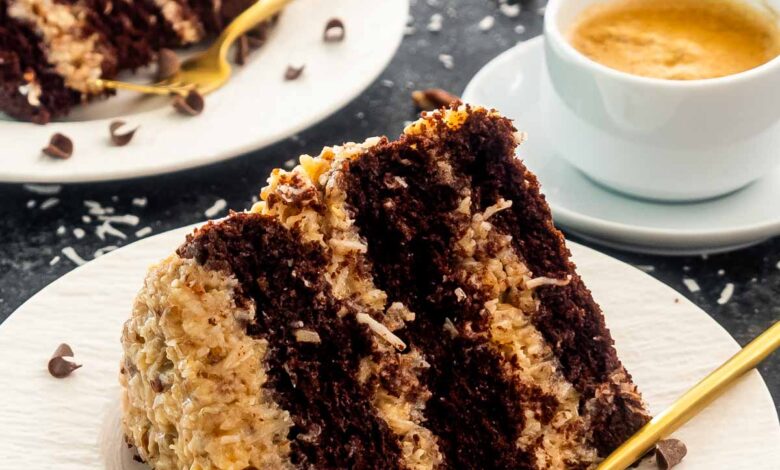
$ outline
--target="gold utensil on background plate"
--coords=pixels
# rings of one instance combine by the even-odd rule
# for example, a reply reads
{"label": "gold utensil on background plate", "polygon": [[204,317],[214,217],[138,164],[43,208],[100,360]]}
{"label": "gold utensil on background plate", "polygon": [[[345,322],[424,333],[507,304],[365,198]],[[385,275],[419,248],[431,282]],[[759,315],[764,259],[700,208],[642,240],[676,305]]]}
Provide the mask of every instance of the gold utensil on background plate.
{"label": "gold utensil on background plate", "polygon": [[231,75],[231,66],[227,59],[227,55],[230,47],[237,39],[263,21],[269,19],[293,0],[260,0],[233,20],[223,31],[213,44],[206,50],[182,63],[178,72],[169,78],[153,84],[146,85],[103,79],[97,79],[91,83],[97,90],[108,89],[119,89],[130,90],[142,93],[164,95],[177,94],[185,94],[193,89],[204,95],[216,90],[227,82]]}
{"label": "gold utensil on background plate", "polygon": [[668,436],[698,413],[719,396],[738,379],[756,366],[780,346],[780,320],[752,341],[739,352],[685,393],[666,409],[655,417],[605,459],[599,466],[597,470],[624,470],[642,457],[660,440]]}

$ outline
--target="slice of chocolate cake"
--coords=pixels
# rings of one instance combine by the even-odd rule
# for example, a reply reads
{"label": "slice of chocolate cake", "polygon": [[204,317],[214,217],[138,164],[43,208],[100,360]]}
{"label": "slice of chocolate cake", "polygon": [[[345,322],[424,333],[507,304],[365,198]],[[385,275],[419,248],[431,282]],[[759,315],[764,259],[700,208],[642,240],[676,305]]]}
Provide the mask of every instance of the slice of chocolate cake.
{"label": "slice of chocolate cake", "polygon": [[[218,33],[225,25],[254,2],[247,0],[0,0],[0,111],[16,118],[43,124],[54,118],[66,115],[73,106],[102,94],[89,85],[96,78],[114,78],[121,70],[134,70],[151,62],[160,48],[186,46]],[[266,24],[260,26],[261,31],[267,28]]]}
{"label": "slice of chocolate cake", "polygon": [[200,227],[173,255],[151,268],[123,333],[124,357],[121,370],[124,433],[141,458],[156,469],[204,468],[237,469],[594,469],[598,462],[649,419],[639,393],[618,359],[600,310],[576,272],[560,232],[556,230],[536,179],[514,156],[519,137],[510,121],[486,109],[462,107],[428,114],[408,128],[397,142],[382,138],[325,149],[318,157],[304,156],[292,171],[274,170],[255,208]]}

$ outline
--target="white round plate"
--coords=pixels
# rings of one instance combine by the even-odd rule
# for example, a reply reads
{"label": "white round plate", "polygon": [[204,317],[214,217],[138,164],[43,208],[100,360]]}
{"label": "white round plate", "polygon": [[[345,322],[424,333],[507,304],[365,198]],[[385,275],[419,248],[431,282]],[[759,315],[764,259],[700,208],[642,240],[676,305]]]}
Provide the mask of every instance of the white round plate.
{"label": "white round plate", "polygon": [[566,139],[568,136],[547,136],[540,108],[540,91],[542,80],[548,80],[545,63],[542,37],[537,37],[504,52],[481,69],[470,82],[463,95],[463,101],[495,108],[514,120],[517,128],[528,133],[528,140],[520,147],[519,155],[539,178],[557,223],[567,229],[595,242],[620,249],[657,254],[685,255],[728,251],[757,243],[780,234],[780,205],[774,202],[780,200],[780,168],[748,187],[724,197],[696,203],[661,203],[632,198],[609,190],[595,183],[555,154],[549,139]]}
{"label": "white round plate", "polygon": [[[0,182],[77,182],[113,180],[161,174],[221,161],[266,146],[311,126],[342,107],[362,92],[384,70],[400,44],[408,13],[409,0],[377,1],[355,0],[295,0],[285,9],[265,46],[251,54],[245,67],[235,67],[235,75],[224,87],[207,96],[204,113],[196,117],[177,115],[166,98],[146,97],[130,92],[121,92],[115,97],[75,109],[67,119],[43,126],[15,121],[0,114]],[[54,132],[61,132],[73,140],[75,149],[72,159],[57,160],[42,155],[41,150]],[[124,147],[111,146],[107,127],[114,118],[142,126],[130,144]],[[346,30],[345,41],[338,43],[324,43],[322,36],[326,21],[335,17],[342,19]],[[283,77],[288,65],[306,65],[302,77],[286,82]],[[133,81],[150,81],[147,73],[121,78]]]}
{"label": "white round plate", "polygon": [[[192,227],[169,232],[134,243],[91,262],[58,279],[24,304],[0,327],[0,424],[0,469],[146,469],[133,461],[121,437],[118,372],[121,350],[119,338],[123,323],[129,316],[133,298],[141,286],[148,266],[172,253]],[[656,413],[739,349],[737,343],[709,316],[677,292],[632,267],[593,250],[570,243],[581,274],[605,311],[607,322],[615,338],[619,355],[643,392],[652,412]],[[753,370],[716,402],[675,434],[687,444],[688,455],[679,470],[708,470],[726,468],[759,470],[780,468],[780,426],[770,393],[759,373]],[[76,361],[84,366],[65,379],[54,379],[45,368],[50,355],[62,341],[72,345]]]}

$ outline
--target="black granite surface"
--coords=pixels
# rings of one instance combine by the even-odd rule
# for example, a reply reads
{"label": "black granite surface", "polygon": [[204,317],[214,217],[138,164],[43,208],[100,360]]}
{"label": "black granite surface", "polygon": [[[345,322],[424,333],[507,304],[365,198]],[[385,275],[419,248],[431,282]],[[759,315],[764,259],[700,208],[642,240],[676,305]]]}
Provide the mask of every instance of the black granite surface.
{"label": "black granite surface", "polygon": [[[437,86],[459,94],[473,75],[494,56],[519,42],[540,34],[543,3],[523,2],[521,14],[512,18],[501,11],[496,0],[412,0],[410,28],[397,55],[388,68],[368,90],[345,108],[313,128],[268,148],[217,165],[169,175],[121,182],[66,185],[55,195],[40,195],[21,185],[0,185],[0,322],[26,300],[48,284],[76,266],[60,252],[69,245],[84,259],[92,259],[95,251],[108,245],[123,246],[136,241],[135,231],[147,227],[156,233],[205,220],[204,211],[220,199],[227,201],[227,207],[241,209],[249,206],[271,169],[302,153],[317,153],[322,146],[382,134],[397,136],[407,121],[414,119],[416,114],[409,97],[411,90]],[[780,318],[780,237],[751,248],[718,256],[673,258],[632,254],[596,247],[602,251],[640,267],[680,292],[708,312],[743,345]],[[96,236],[97,219],[86,223],[82,218],[88,211],[84,200],[95,201],[115,209],[116,214],[134,214],[140,217],[138,226],[113,225],[128,235],[124,240],[111,235],[102,240]],[[780,405],[780,353],[760,367],[776,402]],[[734,295],[722,306],[717,301],[727,283],[734,283]],[[442,29],[438,32],[428,31],[428,25],[433,14],[442,14]],[[486,32],[479,24],[487,15],[495,18],[495,24]],[[701,289],[695,293],[688,289],[682,279],[694,279]],[[440,54],[452,55],[453,66],[448,70],[439,59]],[[147,205],[140,207],[136,198],[146,198]],[[73,229],[82,229],[85,235],[80,239]]]}

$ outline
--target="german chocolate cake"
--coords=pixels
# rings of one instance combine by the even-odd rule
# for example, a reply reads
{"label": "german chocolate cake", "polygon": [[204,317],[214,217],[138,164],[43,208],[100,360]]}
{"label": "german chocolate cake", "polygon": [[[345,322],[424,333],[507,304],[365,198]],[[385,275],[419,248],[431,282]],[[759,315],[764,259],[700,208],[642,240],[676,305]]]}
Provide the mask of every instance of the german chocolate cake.
{"label": "german chocolate cake", "polygon": [[44,123],[66,114],[75,105],[101,93],[91,88],[89,83],[96,78],[113,78],[122,70],[133,70],[145,65],[155,58],[156,51],[164,47],[176,47],[190,45],[220,31],[225,24],[251,4],[253,0],[0,0],[0,111],[18,119]]}
{"label": "german chocolate cake", "polygon": [[157,469],[590,469],[650,419],[638,391],[618,358],[600,309],[576,272],[562,235],[556,230],[536,179],[514,155],[521,138],[511,121],[485,109],[462,106],[423,115],[396,141],[381,138],[324,149],[318,157],[304,155],[293,171],[274,170],[255,207],[199,227],[172,255],[151,268],[122,335],[123,426],[128,444],[137,447],[138,457]]}

